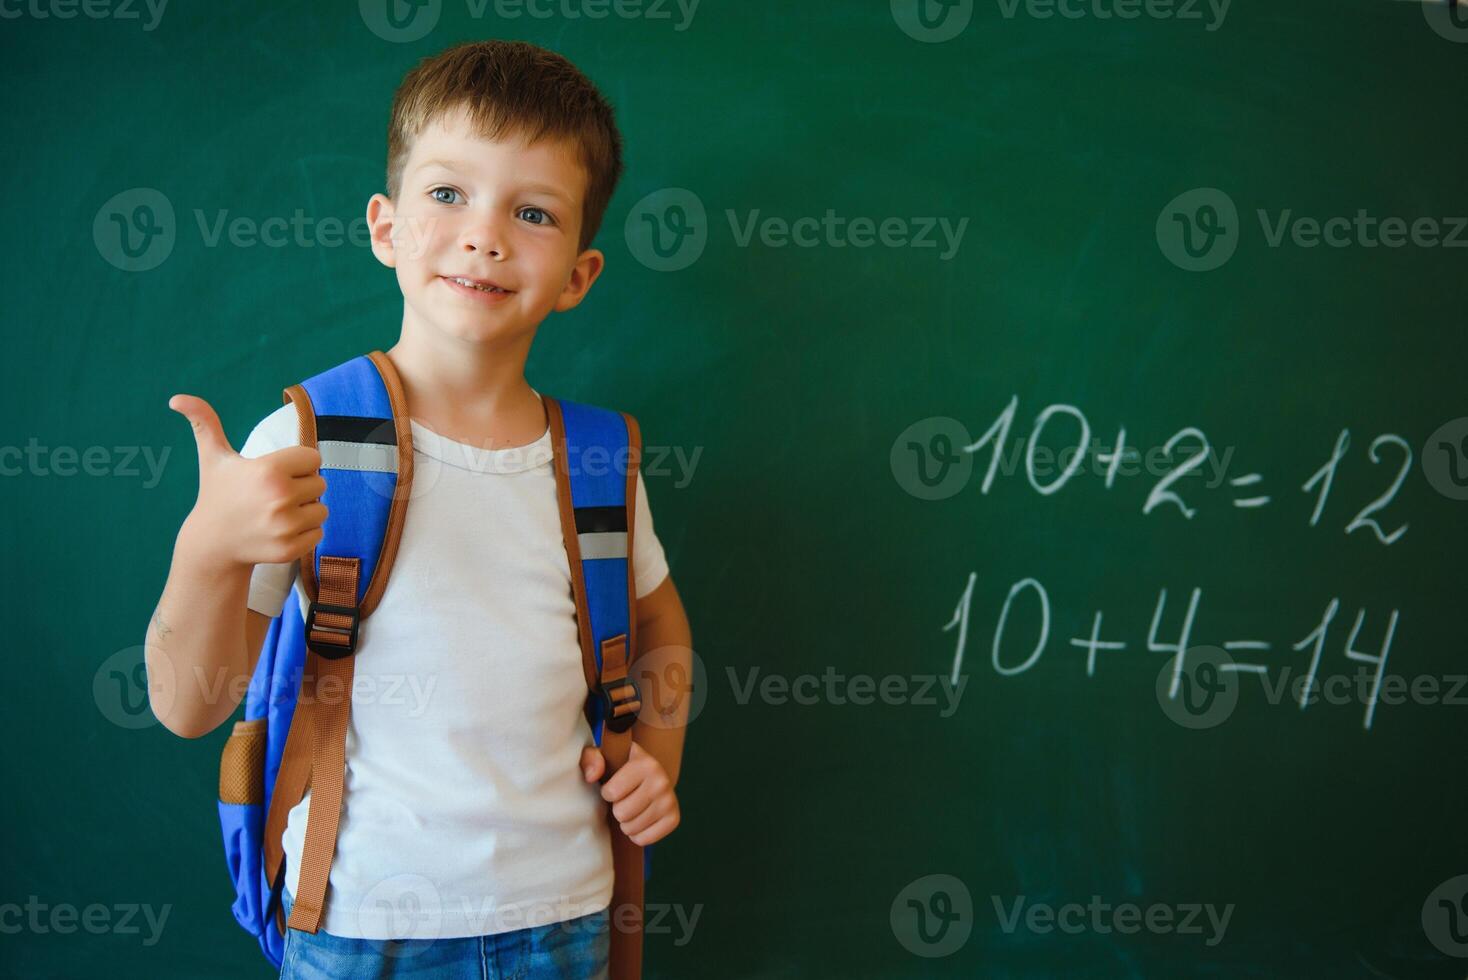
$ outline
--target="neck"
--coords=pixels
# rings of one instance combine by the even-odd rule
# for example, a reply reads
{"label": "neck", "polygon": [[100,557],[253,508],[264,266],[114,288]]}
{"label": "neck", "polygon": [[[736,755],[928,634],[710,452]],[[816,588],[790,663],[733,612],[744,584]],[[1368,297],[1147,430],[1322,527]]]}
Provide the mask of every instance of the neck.
{"label": "neck", "polygon": [[491,449],[499,445],[523,445],[539,437],[548,422],[541,405],[523,374],[530,338],[509,346],[468,343],[448,336],[424,337],[425,331],[404,331],[398,342],[387,352],[400,378],[411,417],[448,438]]}

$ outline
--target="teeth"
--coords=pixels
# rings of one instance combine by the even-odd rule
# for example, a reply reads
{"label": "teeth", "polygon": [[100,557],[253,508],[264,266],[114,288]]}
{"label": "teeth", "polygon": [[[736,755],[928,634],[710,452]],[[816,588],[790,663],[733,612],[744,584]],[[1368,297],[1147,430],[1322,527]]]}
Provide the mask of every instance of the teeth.
{"label": "teeth", "polygon": [[467,279],[459,277],[447,277],[452,281],[465,286],[488,292],[503,292],[506,291],[497,287],[479,285]]}

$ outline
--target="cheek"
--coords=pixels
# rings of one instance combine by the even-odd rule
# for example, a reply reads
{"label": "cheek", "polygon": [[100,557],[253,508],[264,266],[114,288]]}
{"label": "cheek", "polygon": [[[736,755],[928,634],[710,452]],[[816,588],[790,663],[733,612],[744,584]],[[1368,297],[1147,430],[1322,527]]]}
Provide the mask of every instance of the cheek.
{"label": "cheek", "polygon": [[443,255],[451,249],[456,238],[456,232],[451,222],[439,215],[427,214],[411,214],[404,216],[397,230],[397,248],[399,255],[399,269],[418,269],[429,273],[433,270],[435,257]]}

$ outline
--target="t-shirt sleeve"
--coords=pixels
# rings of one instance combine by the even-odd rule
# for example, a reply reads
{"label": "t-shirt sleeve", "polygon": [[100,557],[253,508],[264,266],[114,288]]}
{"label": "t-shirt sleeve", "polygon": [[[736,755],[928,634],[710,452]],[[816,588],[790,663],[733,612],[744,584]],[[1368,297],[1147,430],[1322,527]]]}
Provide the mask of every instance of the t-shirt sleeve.
{"label": "t-shirt sleeve", "polygon": [[[257,564],[252,571],[247,600],[247,607],[272,618],[280,614],[292,590],[299,568],[299,559],[288,563],[272,564]],[[240,455],[247,458],[258,458],[280,449],[300,444],[297,415],[293,404],[287,403],[260,421],[250,433],[240,451]]]}
{"label": "t-shirt sleeve", "polygon": [[637,475],[636,499],[633,534],[633,558],[636,597],[641,598],[662,584],[669,573],[669,569],[663,547],[654,530],[652,517],[642,474]]}

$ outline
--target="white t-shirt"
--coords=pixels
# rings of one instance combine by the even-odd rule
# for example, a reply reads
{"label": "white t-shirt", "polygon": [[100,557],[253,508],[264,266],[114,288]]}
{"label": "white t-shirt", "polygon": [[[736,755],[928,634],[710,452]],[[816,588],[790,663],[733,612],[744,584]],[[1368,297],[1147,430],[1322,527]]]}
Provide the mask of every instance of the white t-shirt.
{"label": "white t-shirt", "polygon": [[[579,769],[580,752],[592,739],[582,710],[587,696],[567,556],[562,539],[549,430],[528,446],[489,451],[448,440],[413,420],[414,480],[398,552],[380,603],[361,628],[346,743],[343,806],[321,928],[333,935],[361,938],[452,938],[500,933],[574,918],[609,907],[614,877],[605,802]],[[661,584],[669,571],[638,474],[633,542],[636,596],[642,597]],[[247,606],[270,617],[279,614],[292,587],[304,612],[298,562],[254,567]],[[286,403],[255,426],[240,454],[253,458],[299,442],[295,406]],[[283,842],[287,863],[286,889],[296,895],[310,792],[289,814]]]}

